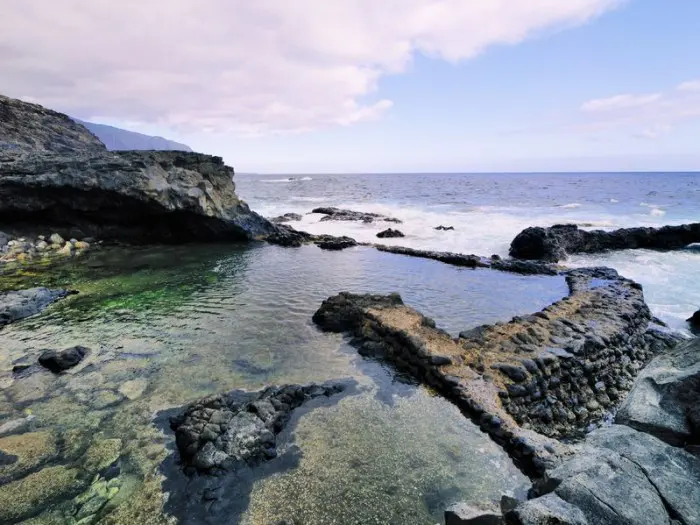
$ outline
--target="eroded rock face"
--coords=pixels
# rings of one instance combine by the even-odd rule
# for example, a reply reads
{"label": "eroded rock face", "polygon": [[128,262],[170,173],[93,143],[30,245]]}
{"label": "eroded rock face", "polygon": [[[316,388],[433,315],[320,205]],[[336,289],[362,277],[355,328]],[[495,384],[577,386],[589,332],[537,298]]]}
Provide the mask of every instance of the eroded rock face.
{"label": "eroded rock face", "polygon": [[312,210],[312,213],[316,213],[326,215],[321,220],[321,222],[330,221],[358,221],[366,223],[373,223],[374,221],[383,222],[402,223],[399,219],[389,217],[376,213],[359,212],[331,207],[320,207]]}
{"label": "eroded rock face", "polygon": [[72,292],[64,290],[52,290],[45,288],[34,288],[30,289],[0,293],[0,327],[5,325],[36,314],[40,312],[51,304],[67,296],[78,292]]}
{"label": "eroded rock face", "polygon": [[555,262],[565,259],[567,254],[586,253],[597,253],[615,250],[647,248],[647,249],[670,250],[683,248],[691,244],[700,242],[700,222],[678,226],[667,226],[660,228],[627,228],[608,232],[600,230],[588,231],[579,229],[577,225],[556,225],[548,228],[532,227],[524,230],[511,242],[510,255],[519,259]]}
{"label": "eroded rock face", "polygon": [[700,339],[696,339],[680,344],[670,351],[654,358],[638,377],[632,390],[620,408],[616,416],[617,422],[651,434],[675,446],[700,445],[700,349]]}
{"label": "eroded rock face", "polygon": [[259,239],[278,231],[273,224],[253,212],[236,196],[232,169],[224,164],[221,158],[202,154],[172,151],[132,151],[108,152],[102,143],[84,127],[67,116],[36,105],[0,96],[0,227],[6,231],[55,231],[69,238],[91,237],[137,243]]}
{"label": "eroded rock face", "polygon": [[105,145],[94,135],[83,126],[75,122],[68,116],[37,105],[10,98],[0,95],[0,151],[13,152],[25,151],[40,152],[69,153],[75,151],[89,151],[98,153],[106,150]]}
{"label": "eroded rock face", "polygon": [[51,153],[0,153],[0,224],[16,229],[52,231],[80,238],[89,236],[105,240],[118,240],[130,242],[167,242],[257,239],[278,231],[273,225],[252,211],[236,196],[233,181],[233,169],[225,165],[220,157],[184,152],[145,152],[120,152],[55,154]]}
{"label": "eroded rock face", "polygon": [[277,456],[276,438],[287,422],[293,410],[314,398],[332,396],[345,390],[350,384],[339,382],[330,382],[320,385],[291,385],[267,388],[259,392],[234,391],[202,400],[189,406],[182,415],[172,418],[171,424],[183,464],[201,473],[212,473],[235,470],[244,466],[255,466]]}

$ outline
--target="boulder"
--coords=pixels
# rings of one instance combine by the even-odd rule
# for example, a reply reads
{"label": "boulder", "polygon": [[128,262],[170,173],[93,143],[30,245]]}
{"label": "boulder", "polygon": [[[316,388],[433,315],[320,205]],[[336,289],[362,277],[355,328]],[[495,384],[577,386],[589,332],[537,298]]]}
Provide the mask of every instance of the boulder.
{"label": "boulder", "polygon": [[577,507],[563,500],[554,493],[551,493],[542,497],[527,501],[517,506],[515,510],[506,515],[506,522],[510,525],[589,525],[589,523],[581,510]]}
{"label": "boulder", "polygon": [[301,221],[303,217],[299,214],[293,213],[287,213],[280,216],[270,219],[271,222],[276,223],[284,223],[294,221]]}
{"label": "boulder", "polygon": [[316,242],[318,247],[324,250],[339,251],[348,248],[356,246],[357,242],[353,239],[348,237],[342,236],[344,237],[339,237],[327,238]]}
{"label": "boulder", "polygon": [[673,445],[700,444],[700,407],[698,403],[700,396],[700,339],[697,338],[678,345],[670,351],[655,357],[640,374],[632,390],[620,408],[616,416],[616,422],[651,434]]}
{"label": "boulder", "polygon": [[59,373],[69,369],[79,364],[89,351],[88,347],[76,346],[59,352],[52,350],[46,350],[39,356],[39,363],[44,367],[55,373]]}
{"label": "boulder", "polygon": [[52,290],[45,288],[34,288],[30,289],[0,293],[0,327],[24,318],[37,314],[54,302],[59,300],[67,296],[77,292],[62,290]]}
{"label": "boulder", "polygon": [[482,510],[464,503],[458,503],[449,507],[445,512],[445,525],[503,525],[503,516],[498,512]]}
{"label": "boulder", "polygon": [[634,249],[642,248],[664,250],[680,249],[694,243],[700,242],[700,222],[677,226],[666,226],[659,228],[634,228],[620,229],[609,232],[601,230],[588,231],[579,229],[578,225],[556,225],[548,228],[536,227],[527,228],[515,237],[511,244],[510,256],[521,259],[556,262],[566,258],[567,254],[588,253],[599,253],[613,250]]}
{"label": "boulder", "polygon": [[[273,224],[253,212],[236,195],[232,168],[225,165],[220,157],[177,151],[130,151],[108,152],[102,143],[84,127],[66,116],[36,105],[0,96],[0,224],[15,229],[49,230],[76,236],[73,232],[106,240],[126,241],[131,243],[237,240],[259,239],[278,232]],[[52,239],[51,244],[63,244]]]}
{"label": "boulder", "polygon": [[700,310],[697,310],[690,318],[686,319],[690,326],[691,331],[696,335],[700,335]]}
{"label": "boulder", "polygon": [[379,232],[377,235],[378,238],[398,238],[405,237],[405,236],[401,231],[389,228],[389,229]]}

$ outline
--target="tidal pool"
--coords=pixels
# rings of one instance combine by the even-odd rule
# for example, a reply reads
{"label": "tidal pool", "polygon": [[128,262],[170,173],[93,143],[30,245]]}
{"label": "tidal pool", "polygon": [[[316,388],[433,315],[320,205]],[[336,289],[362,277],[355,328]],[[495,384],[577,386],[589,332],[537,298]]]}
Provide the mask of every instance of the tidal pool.
{"label": "tidal pool", "polygon": [[[280,520],[307,525],[384,523],[427,524],[441,523],[444,507],[457,500],[478,503],[498,501],[503,493],[523,491],[527,483],[505,454],[448,402],[376,361],[363,359],[339,335],[320,333],[310,319],[324,298],[342,291],[389,293],[397,290],[409,305],[414,306],[451,333],[536,311],[567,294],[564,280],[557,277],[524,277],[491,271],[454,268],[440,263],[359,248],[327,253],[313,246],[291,249],[268,246],[195,245],[104,250],[47,270],[26,268],[0,276],[1,290],[34,286],[67,287],[80,292],[36,316],[0,330],[0,523],[195,523],[163,512],[162,463],[172,449],[172,436],[155,428],[153,414],[217,392],[235,389],[258,389],[270,383],[297,383],[351,377],[359,383],[358,393],[303,414],[293,429],[291,439],[300,452],[298,466],[255,481],[246,502],[246,511],[231,520],[249,525],[270,525]],[[42,348],[60,349],[78,344],[91,348],[91,353],[78,367],[58,376],[34,366],[18,374],[11,372],[16,364],[34,364]]]}

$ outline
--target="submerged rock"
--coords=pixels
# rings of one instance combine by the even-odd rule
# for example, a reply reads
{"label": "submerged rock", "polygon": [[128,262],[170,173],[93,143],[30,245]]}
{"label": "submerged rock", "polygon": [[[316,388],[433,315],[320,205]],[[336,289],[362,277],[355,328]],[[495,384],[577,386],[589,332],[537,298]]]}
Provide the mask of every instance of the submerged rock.
{"label": "submerged rock", "polygon": [[320,207],[312,210],[312,213],[316,213],[326,215],[321,220],[322,222],[329,221],[358,221],[366,223],[372,223],[376,220],[386,222],[399,223],[403,222],[398,219],[386,216],[376,213],[360,212],[332,207]]}
{"label": "submerged rock", "polygon": [[33,288],[30,289],[0,293],[0,327],[2,326],[37,314],[54,302],[78,292],[62,290],[53,290],[45,288]]}
{"label": "submerged rock", "polygon": [[88,347],[76,346],[61,351],[49,350],[44,351],[39,358],[39,363],[44,367],[55,373],[59,373],[69,369],[79,364],[89,351]]}
{"label": "submerged rock", "polygon": [[398,238],[405,237],[405,236],[401,231],[389,228],[389,229],[383,231],[378,233],[377,236],[379,238]]}
{"label": "submerged rock", "polygon": [[329,382],[321,385],[312,384],[303,386],[293,385],[267,388],[259,392],[234,391],[202,400],[189,406],[182,415],[171,418],[171,428],[175,433],[177,445],[183,465],[204,473],[236,470],[243,465],[254,466],[277,456],[276,436],[281,432],[294,410],[310,400],[319,397],[330,397],[345,390],[349,384],[341,382]]}
{"label": "submerged rock", "polygon": [[464,503],[458,503],[449,507],[445,512],[445,525],[503,525],[503,517],[499,512],[483,510]]}
{"label": "submerged rock", "polygon": [[577,225],[556,225],[549,228],[531,227],[524,230],[511,242],[510,256],[521,259],[556,262],[565,259],[567,254],[588,253],[599,253],[613,250],[634,249],[640,248],[666,250],[680,249],[694,243],[700,242],[700,222],[678,226],[666,226],[659,228],[627,228],[608,232],[601,230],[588,231],[579,229]]}
{"label": "submerged rock", "polygon": [[694,445],[700,444],[700,407],[697,403],[700,399],[700,339],[696,339],[680,344],[670,351],[654,358],[638,377],[632,390],[618,411],[616,417],[617,422],[651,434],[675,446]]}

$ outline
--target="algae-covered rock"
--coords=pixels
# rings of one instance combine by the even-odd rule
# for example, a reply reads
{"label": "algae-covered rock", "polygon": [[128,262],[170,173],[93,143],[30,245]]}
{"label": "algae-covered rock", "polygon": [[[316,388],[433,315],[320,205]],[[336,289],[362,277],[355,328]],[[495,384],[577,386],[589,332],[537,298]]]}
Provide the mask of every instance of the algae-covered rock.
{"label": "algae-covered rock", "polygon": [[13,523],[40,513],[48,506],[54,502],[63,499],[67,499],[80,492],[85,485],[78,477],[79,470],[60,465],[46,468],[19,480],[0,486],[0,523]]}
{"label": "algae-covered rock", "polygon": [[148,381],[141,379],[127,381],[120,386],[118,390],[120,394],[121,394],[130,400],[135,400],[142,396],[144,392],[148,386]]}
{"label": "algae-covered rock", "polygon": [[0,465],[0,483],[19,477],[28,472],[57,455],[56,440],[53,433],[43,431],[9,436],[0,439],[0,451],[7,457],[15,458],[8,464]]}
{"label": "algae-covered rock", "polygon": [[111,439],[97,439],[91,444],[84,456],[83,467],[90,472],[99,472],[105,469],[114,463],[120,457],[122,446],[122,440],[117,438]]}

